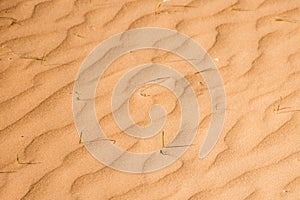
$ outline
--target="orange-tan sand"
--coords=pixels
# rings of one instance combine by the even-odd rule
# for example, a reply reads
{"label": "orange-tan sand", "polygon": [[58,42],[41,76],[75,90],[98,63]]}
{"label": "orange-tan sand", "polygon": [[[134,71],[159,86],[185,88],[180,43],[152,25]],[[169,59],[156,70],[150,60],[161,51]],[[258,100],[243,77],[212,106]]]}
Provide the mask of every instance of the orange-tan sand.
{"label": "orange-tan sand", "polygon": [[[80,199],[116,199],[183,200],[189,199],[222,200],[276,200],[282,199],[295,200],[300,199],[300,37],[300,0],[207,0],[181,1],[171,0],[164,3],[156,10],[159,1],[153,0],[114,1],[94,0],[0,0],[0,95],[0,200],[28,199],[33,200]],[[199,74],[195,75],[192,67],[185,62],[172,62],[176,57],[172,54],[155,50],[145,50],[133,52],[123,56],[113,63],[99,84],[97,90],[96,107],[99,123],[109,138],[116,141],[116,145],[133,152],[146,152],[161,148],[161,138],[159,134],[149,140],[136,140],[122,133],[114,123],[111,113],[110,99],[112,90],[119,78],[132,67],[149,61],[167,64],[179,70],[195,87],[201,111],[201,121],[194,143],[180,159],[165,169],[147,174],[132,174],[119,172],[103,165],[94,158],[79,141],[79,137],[74,124],[72,110],[72,96],[74,80],[82,62],[95,46],[116,33],[140,27],[161,27],[176,30],[191,37],[207,50],[219,69],[225,85],[227,100],[226,119],[221,137],[212,152],[204,159],[199,159],[199,149],[203,143],[210,120],[210,97],[206,86]],[[180,112],[174,96],[170,91],[156,86],[139,90],[131,97],[130,110],[133,118],[140,126],[149,123],[148,112],[152,105],[156,103],[163,105],[168,113],[168,121],[164,128],[166,144],[170,141],[177,129]]]}

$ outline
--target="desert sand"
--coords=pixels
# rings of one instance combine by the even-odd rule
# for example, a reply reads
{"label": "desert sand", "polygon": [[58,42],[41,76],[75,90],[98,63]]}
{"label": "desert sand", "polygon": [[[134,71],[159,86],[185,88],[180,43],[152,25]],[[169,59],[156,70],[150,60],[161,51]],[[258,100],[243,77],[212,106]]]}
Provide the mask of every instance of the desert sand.
{"label": "desert sand", "polygon": [[[191,199],[238,200],[276,200],[282,199],[295,200],[300,199],[300,9],[300,0],[199,0],[189,1],[171,0],[164,3],[156,10],[159,1],[153,0],[113,1],[94,0],[0,0],[0,41],[1,45],[0,68],[0,200],[28,199],[32,200],[77,199],[116,199],[183,200]],[[111,114],[110,103],[112,90],[120,77],[134,66],[147,62],[163,63],[178,69],[191,83],[196,92],[201,110],[200,117],[201,121],[193,144],[178,161],[162,170],[145,174],[133,174],[116,171],[98,162],[86,149],[80,140],[74,124],[72,110],[72,97],[74,80],[82,62],[97,45],[115,34],[128,30],[142,27],[160,27],[176,30],[192,38],[208,52],[218,68],[224,82],[227,102],[225,123],[220,139],[211,153],[203,159],[199,159],[199,151],[204,139],[209,125],[211,113],[209,92],[200,75],[185,61],[176,61],[176,56],[157,50],[146,50],[136,51],[121,57],[106,71],[97,88],[96,109],[99,123],[109,138],[116,141],[115,145],[132,152],[147,152],[161,148],[161,138],[159,134],[148,140],[137,140],[123,133],[116,125]],[[176,99],[172,93],[164,88],[155,86],[148,88],[142,88],[133,95],[130,102],[130,113],[138,125],[145,125],[150,122],[148,112],[153,104],[161,104],[168,111],[168,121],[164,129],[167,143],[171,140],[178,127],[180,114]]]}

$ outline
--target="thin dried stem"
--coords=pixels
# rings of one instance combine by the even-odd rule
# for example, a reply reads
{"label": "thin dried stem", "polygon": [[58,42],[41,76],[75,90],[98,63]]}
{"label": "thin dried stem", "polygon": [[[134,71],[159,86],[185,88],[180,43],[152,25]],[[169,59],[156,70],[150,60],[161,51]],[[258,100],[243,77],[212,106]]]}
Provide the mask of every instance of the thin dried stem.
{"label": "thin dried stem", "polygon": [[41,162],[24,162],[20,161],[18,154],[16,159],[18,164],[28,165],[33,164],[38,164]]}

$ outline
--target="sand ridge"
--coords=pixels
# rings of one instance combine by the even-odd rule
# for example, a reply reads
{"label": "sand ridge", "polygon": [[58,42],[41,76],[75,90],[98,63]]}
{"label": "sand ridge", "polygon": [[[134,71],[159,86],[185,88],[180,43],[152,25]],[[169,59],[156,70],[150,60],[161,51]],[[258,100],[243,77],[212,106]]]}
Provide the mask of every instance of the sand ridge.
{"label": "sand ridge", "polygon": [[[300,78],[300,2],[296,0],[241,0],[235,1],[215,0],[196,0],[192,1],[172,0],[162,5],[159,14],[154,14],[158,1],[152,0],[128,1],[80,0],[1,0],[0,5],[0,109],[0,199],[292,199],[300,199],[300,120],[299,92]],[[74,80],[81,63],[95,46],[112,35],[127,30],[140,27],[162,27],[177,30],[191,37],[207,50],[220,70],[225,86],[227,98],[227,109],[225,126],[219,142],[206,159],[199,160],[198,153],[210,121],[209,96],[207,89],[200,76],[192,71],[185,62],[171,62],[176,59],[173,55],[156,51],[142,52],[134,52],[121,58],[114,63],[97,89],[97,116],[107,133],[120,146],[131,151],[143,151],[160,148],[160,139],[159,135],[148,142],[134,140],[123,134],[111,122],[109,102],[111,89],[120,75],[133,66],[144,61],[162,62],[181,70],[193,85],[197,85],[197,92],[201,110],[201,121],[196,139],[182,158],[167,168],[151,174],[134,175],[119,172],[106,167],[93,158],[80,143],[73,121],[71,99]],[[170,124],[166,127],[167,141],[171,139],[179,114],[175,99],[166,91],[156,88],[144,91],[150,96],[132,96],[132,116],[142,124],[148,122],[147,111],[155,101],[164,104],[169,110]]]}

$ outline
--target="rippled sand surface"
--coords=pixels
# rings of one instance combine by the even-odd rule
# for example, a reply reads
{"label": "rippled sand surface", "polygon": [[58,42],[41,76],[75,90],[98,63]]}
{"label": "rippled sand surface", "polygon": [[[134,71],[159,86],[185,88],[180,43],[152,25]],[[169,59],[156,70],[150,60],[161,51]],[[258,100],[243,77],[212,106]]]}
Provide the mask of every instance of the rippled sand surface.
{"label": "rippled sand surface", "polygon": [[[300,45],[300,0],[217,0],[171,1],[164,3],[156,10],[159,1],[151,0],[121,1],[83,0],[0,0],[0,163],[0,199],[6,200],[23,199],[37,200],[70,199],[122,199],[126,200],[139,199],[159,200],[212,199],[217,200],[232,199],[241,200],[282,199],[295,200],[300,199]],[[208,51],[219,70],[225,85],[227,100],[226,119],[221,137],[212,152],[205,159],[199,160],[198,154],[208,128],[211,116],[209,92],[200,75],[186,62],[169,53],[156,50],[143,50],[124,55],[114,62],[99,83],[97,90],[96,107],[99,123],[109,138],[116,141],[116,145],[133,152],[147,152],[161,148],[161,138],[159,134],[148,140],[136,140],[122,133],[113,121],[110,103],[112,90],[121,76],[133,67],[150,61],[169,65],[181,72],[190,82],[197,94],[201,112],[201,121],[194,143],[179,160],[163,170],[148,174],[130,174],[118,172],[103,165],[91,156],[80,142],[73,120],[72,109],[72,91],[77,72],[86,56],[101,42],[115,34],[139,27],[162,27],[179,31],[192,38]],[[168,113],[168,120],[165,129],[167,143],[172,139],[178,129],[180,109],[175,97],[169,90],[156,86],[148,88],[142,88],[135,93],[130,100],[130,111],[134,120],[142,126],[150,122],[148,112],[152,105],[157,103],[163,105]]]}

